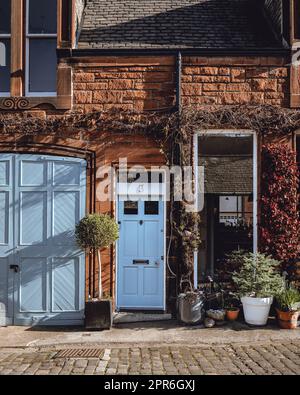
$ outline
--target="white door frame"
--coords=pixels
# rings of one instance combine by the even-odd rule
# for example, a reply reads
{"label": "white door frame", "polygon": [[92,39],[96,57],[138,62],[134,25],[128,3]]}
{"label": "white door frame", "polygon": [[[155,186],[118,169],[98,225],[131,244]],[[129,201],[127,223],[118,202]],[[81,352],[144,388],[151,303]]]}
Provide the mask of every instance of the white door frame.
{"label": "white door frame", "polygon": [[[208,136],[211,135],[224,137],[251,136],[253,137],[253,252],[256,253],[258,249],[258,142],[257,133],[252,130],[216,129],[210,130],[202,130],[195,133],[193,137],[194,155],[194,161],[195,187],[197,193],[199,189],[199,176],[198,167],[199,163],[198,156],[198,150],[199,146],[198,139],[199,136],[204,135]],[[196,289],[198,286],[198,252],[196,251],[194,255],[194,285]],[[196,194],[196,206],[199,210],[199,204],[198,193]]]}
{"label": "white door frame", "polygon": [[[164,229],[163,234],[163,245],[164,267],[163,274],[164,272],[163,285],[163,310],[161,311],[166,311],[166,269],[167,265],[166,240],[166,218],[167,210],[166,197],[165,175],[164,177],[164,181],[162,184],[140,183],[135,183],[135,191],[133,191],[133,184],[127,183],[129,184],[123,183],[119,184],[116,176],[115,185],[115,205],[116,221],[119,222],[119,214],[118,209],[119,197],[125,196],[130,194],[130,198],[134,196],[138,198],[148,196],[149,189],[149,185],[151,185],[151,191],[155,193],[151,196],[153,197],[156,196],[163,199],[163,205],[164,209],[163,218],[163,225]],[[118,276],[119,254],[119,240],[116,244],[115,260],[116,264],[115,277],[115,289],[116,311],[119,311],[120,307],[118,304]],[[163,173],[165,174],[165,170],[159,170],[159,173]],[[141,310],[141,308],[137,308],[137,310]],[[128,188],[130,191],[128,194]]]}

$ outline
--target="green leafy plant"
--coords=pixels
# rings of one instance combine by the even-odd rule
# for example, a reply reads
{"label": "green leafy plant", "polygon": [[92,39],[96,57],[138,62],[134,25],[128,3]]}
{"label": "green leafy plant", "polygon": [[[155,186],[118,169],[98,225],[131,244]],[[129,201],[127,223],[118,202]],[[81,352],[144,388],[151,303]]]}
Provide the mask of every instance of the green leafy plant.
{"label": "green leafy plant", "polygon": [[278,293],[278,291],[283,289],[284,285],[284,281],[277,269],[280,263],[269,256],[259,253],[254,254],[252,253],[246,253],[241,256],[241,266],[239,271],[234,272],[233,277],[233,281],[237,290],[237,294],[241,297],[247,296],[261,298],[273,296]]}
{"label": "green leafy plant", "polygon": [[239,299],[234,293],[230,292],[229,293],[225,295],[224,306],[225,309],[228,310],[234,311],[238,309],[240,305],[240,301]]}
{"label": "green leafy plant", "polygon": [[97,254],[98,262],[99,276],[98,274],[99,282],[99,298],[103,298],[102,275],[101,277],[102,270],[101,255],[100,250],[108,247],[113,243],[119,238],[119,229],[114,219],[107,215],[103,214],[90,214],[83,218],[76,226],[75,235],[77,243],[82,249],[87,250],[96,250]]}
{"label": "green leafy plant", "polygon": [[227,282],[233,287],[232,280],[232,276],[234,272],[239,271],[242,263],[242,259],[244,255],[248,251],[240,249],[242,250],[237,250],[230,253],[231,254],[226,254],[225,258],[224,259],[220,259],[217,263],[216,272],[221,280]]}
{"label": "green leafy plant", "polygon": [[300,293],[297,289],[292,287],[288,287],[280,293],[276,295],[276,303],[279,309],[279,310],[287,312],[290,311],[296,311],[300,309]]}

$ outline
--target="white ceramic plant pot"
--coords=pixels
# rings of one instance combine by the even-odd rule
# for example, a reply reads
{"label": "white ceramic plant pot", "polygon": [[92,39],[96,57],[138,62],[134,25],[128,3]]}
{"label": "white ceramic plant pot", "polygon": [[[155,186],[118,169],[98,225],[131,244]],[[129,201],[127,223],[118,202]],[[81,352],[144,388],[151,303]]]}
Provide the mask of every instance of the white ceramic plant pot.
{"label": "white ceramic plant pot", "polygon": [[241,300],[243,307],[245,320],[248,324],[260,326],[266,325],[268,320],[270,309],[273,302],[273,297],[265,298],[243,297]]}

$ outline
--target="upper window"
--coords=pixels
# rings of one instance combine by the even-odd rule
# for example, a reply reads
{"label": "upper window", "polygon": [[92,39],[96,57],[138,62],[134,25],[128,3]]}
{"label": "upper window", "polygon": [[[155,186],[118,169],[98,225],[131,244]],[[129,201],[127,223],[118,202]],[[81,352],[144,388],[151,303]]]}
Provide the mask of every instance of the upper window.
{"label": "upper window", "polygon": [[57,31],[57,4],[56,0],[29,0],[28,30],[28,34],[51,34],[56,35]]}
{"label": "upper window", "polygon": [[[57,64],[56,47],[57,49],[57,0],[24,0],[25,8],[20,11],[13,9],[13,4],[11,0],[0,0],[0,40],[2,52],[5,52],[5,65],[0,67],[0,96],[9,96],[11,92],[15,94],[11,87],[11,79],[18,75],[20,81],[17,95],[21,95],[39,97],[56,96]],[[14,26],[21,23],[24,19],[24,29],[19,29],[19,26]],[[19,54],[24,53],[24,62],[22,62],[23,57]],[[13,52],[10,48],[14,48]]]}
{"label": "upper window", "polygon": [[26,95],[31,96],[41,96],[43,95],[52,96],[56,94],[56,65],[57,29],[57,0],[27,0],[26,25],[26,78],[25,85]]}
{"label": "upper window", "polygon": [[11,0],[1,0],[0,5],[0,43],[2,43],[5,49],[3,54],[5,59],[4,66],[0,66],[0,96],[8,96],[10,91],[10,50],[11,26],[10,22],[11,18],[10,19],[11,11]]}
{"label": "upper window", "polygon": [[10,24],[11,17],[10,19],[11,11],[11,0],[1,0],[0,5],[0,34],[10,34],[11,29]]}
{"label": "upper window", "polygon": [[294,39],[299,40],[300,40],[300,0],[294,0]]}

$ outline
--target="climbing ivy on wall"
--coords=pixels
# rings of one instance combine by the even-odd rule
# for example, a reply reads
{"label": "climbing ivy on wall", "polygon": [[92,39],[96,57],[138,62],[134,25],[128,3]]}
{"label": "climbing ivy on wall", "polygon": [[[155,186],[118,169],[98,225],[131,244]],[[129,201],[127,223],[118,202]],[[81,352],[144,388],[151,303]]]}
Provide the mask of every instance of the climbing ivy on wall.
{"label": "climbing ivy on wall", "polygon": [[[90,141],[95,133],[98,139],[108,133],[125,134],[142,134],[156,141],[166,159],[166,165],[190,166],[193,162],[193,136],[196,131],[212,129],[247,129],[255,131],[264,138],[283,137],[289,135],[300,128],[300,111],[267,105],[253,106],[249,105],[233,106],[206,106],[199,108],[183,107],[180,112],[160,113],[142,113],[114,110],[107,112],[71,113],[55,117],[33,117],[25,112],[0,112],[0,136],[14,135],[16,148],[19,140],[21,146],[25,135],[29,139],[37,134],[65,138],[71,137],[73,132],[83,132],[90,135]],[[297,173],[295,153],[286,146],[273,144],[263,147],[262,203],[261,224],[261,248],[283,262],[286,266],[299,256],[299,236],[300,232],[296,206]],[[181,277],[191,278],[193,270],[193,254],[200,242],[199,226],[200,216],[187,211],[184,202],[171,202],[172,219],[170,223],[173,236],[169,238],[174,248],[174,255],[179,257]]]}
{"label": "climbing ivy on wall", "polygon": [[260,229],[261,237],[261,249],[275,258],[281,261],[283,265],[282,269],[293,272],[295,260],[300,259],[300,225],[298,209],[298,201],[299,173],[296,160],[296,154],[288,145],[279,143],[268,144],[263,146],[262,152],[261,217],[261,225]]}

